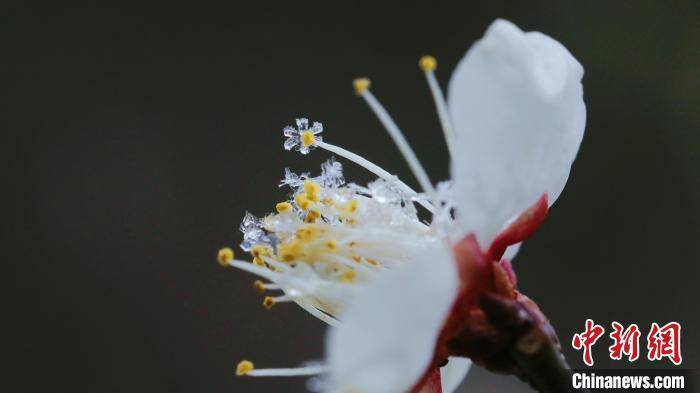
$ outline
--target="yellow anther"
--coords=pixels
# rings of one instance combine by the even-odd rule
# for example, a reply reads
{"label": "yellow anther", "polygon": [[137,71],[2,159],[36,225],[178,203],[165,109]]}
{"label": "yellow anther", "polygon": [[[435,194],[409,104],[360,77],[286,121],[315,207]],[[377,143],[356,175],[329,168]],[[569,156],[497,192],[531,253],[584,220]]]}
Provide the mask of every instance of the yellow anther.
{"label": "yellow anther", "polygon": [[258,244],[252,247],[250,253],[256,258],[260,258],[264,256],[271,257],[272,255],[272,250],[269,246]]}
{"label": "yellow anther", "polygon": [[375,259],[369,258],[367,258],[367,262],[371,264],[372,265],[376,265],[374,266],[378,265],[378,263]]}
{"label": "yellow anther", "polygon": [[309,180],[305,180],[307,181],[304,181],[304,188],[306,196],[307,199],[313,202],[319,202],[320,185],[317,183]]}
{"label": "yellow anther", "polygon": [[279,247],[279,254],[283,262],[291,262],[295,260],[297,256],[297,248],[298,248],[296,244],[285,244]]}
{"label": "yellow anther", "polygon": [[243,376],[249,373],[254,370],[254,364],[250,361],[246,360],[242,360],[244,361],[239,362],[236,368],[236,375],[239,376]]}
{"label": "yellow anther", "polygon": [[232,249],[228,247],[224,247],[219,250],[217,256],[217,260],[219,264],[223,267],[224,267],[228,266],[231,261],[233,260],[234,256],[233,250]]}
{"label": "yellow anther", "polygon": [[303,132],[302,131],[300,139],[304,147],[308,147],[313,145],[315,142],[315,137],[312,131],[308,130],[307,130]]}
{"label": "yellow anther", "polygon": [[419,66],[422,71],[427,72],[431,72],[435,70],[437,66],[437,62],[435,58],[432,56],[427,55],[422,57],[421,57],[419,61]]}
{"label": "yellow anther", "polygon": [[356,263],[360,263],[361,261],[361,257],[358,255],[353,255],[353,259]]}
{"label": "yellow anther", "polygon": [[267,310],[271,309],[276,303],[275,299],[272,297],[267,296],[267,297],[264,298],[263,305]]}
{"label": "yellow anther", "polygon": [[254,289],[260,293],[264,293],[265,291],[264,285],[262,281],[260,280],[256,280],[253,284]]}
{"label": "yellow anther", "polygon": [[346,283],[351,283],[355,281],[356,279],[356,272],[353,270],[346,270],[341,274],[339,278],[341,282]]}
{"label": "yellow anther", "polygon": [[318,211],[314,210],[310,210],[305,219],[305,222],[308,223],[314,223],[317,219],[321,217],[321,215]]}
{"label": "yellow anther", "polygon": [[346,207],[347,212],[351,213],[355,213],[357,211],[359,202],[355,199],[354,199],[347,203]]}
{"label": "yellow anther", "polygon": [[361,95],[367,90],[368,90],[371,85],[371,81],[367,78],[356,78],[353,82],[353,86],[357,95]]}
{"label": "yellow anther", "polygon": [[307,197],[305,193],[300,193],[295,196],[295,201],[297,205],[298,206],[303,210],[307,210],[312,202]]}
{"label": "yellow anther", "polygon": [[326,244],[327,248],[331,251],[335,251],[337,247],[337,243],[335,239],[331,239],[326,242]]}
{"label": "yellow anther", "polygon": [[289,202],[280,202],[282,203],[277,203],[276,206],[275,206],[278,213],[284,213],[292,211],[293,207]]}
{"label": "yellow anther", "polygon": [[254,265],[262,267],[265,267],[265,263],[262,259],[258,257],[254,257],[252,262],[253,262]]}

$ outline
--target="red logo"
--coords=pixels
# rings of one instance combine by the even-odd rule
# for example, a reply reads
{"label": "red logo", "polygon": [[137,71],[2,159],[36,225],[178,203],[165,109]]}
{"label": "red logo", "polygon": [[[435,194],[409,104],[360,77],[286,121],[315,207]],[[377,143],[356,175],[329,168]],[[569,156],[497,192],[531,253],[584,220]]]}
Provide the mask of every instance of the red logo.
{"label": "red logo", "polygon": [[[655,322],[651,326],[647,338],[647,357],[651,362],[668,358],[673,364],[678,365],[682,364],[681,346],[681,325],[676,322],[670,322],[663,326]],[[640,356],[640,339],[641,333],[638,325],[633,323],[626,327],[617,322],[611,322],[612,330],[609,336],[613,343],[608,348],[610,358],[614,360],[622,360],[624,356],[628,362],[635,362]],[[592,352],[592,348],[605,332],[603,326],[596,324],[592,319],[587,319],[584,331],[573,335],[572,344],[574,349],[583,351],[583,360],[586,365],[593,366],[594,362]]]}
{"label": "red logo", "polygon": [[573,336],[572,343],[573,348],[579,350],[583,349],[583,360],[586,365],[591,366],[594,364],[591,348],[595,344],[605,331],[603,327],[594,323],[592,319],[586,319],[586,329],[583,333],[578,333]]}
{"label": "red logo", "polygon": [[648,359],[652,361],[661,360],[665,357],[669,358],[675,365],[681,365],[682,359],[680,346],[681,334],[681,325],[675,322],[671,322],[661,327],[656,323],[652,323],[651,329],[647,337]]}

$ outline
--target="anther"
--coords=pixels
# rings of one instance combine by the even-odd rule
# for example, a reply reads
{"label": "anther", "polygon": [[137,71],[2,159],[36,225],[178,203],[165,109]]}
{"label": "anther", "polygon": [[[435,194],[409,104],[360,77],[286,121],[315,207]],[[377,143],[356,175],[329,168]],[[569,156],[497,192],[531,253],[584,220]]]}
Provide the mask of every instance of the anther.
{"label": "anther", "polygon": [[349,213],[354,213],[357,211],[359,202],[355,199],[352,199],[346,206],[346,208]]}
{"label": "anther", "polygon": [[332,251],[336,250],[337,246],[337,243],[335,239],[331,239],[326,242],[326,244],[327,248],[331,251]]}
{"label": "anther", "polygon": [[303,193],[299,193],[301,194],[296,195],[294,199],[298,207],[302,209],[303,210],[307,210],[309,207],[311,202],[308,197]]}
{"label": "anther", "polygon": [[268,296],[264,298],[263,305],[268,310],[272,308],[276,303],[275,299],[272,297]]}
{"label": "anther", "polygon": [[321,217],[321,215],[318,211],[314,210],[310,210],[306,217],[304,221],[307,223],[314,223],[317,219]]}
{"label": "anther", "polygon": [[306,195],[306,196],[310,201],[314,202],[318,202],[319,198],[320,187],[318,183],[309,180],[305,180],[307,181],[304,181],[304,188]]}
{"label": "anther", "polygon": [[436,69],[437,65],[437,61],[436,60],[433,56],[427,55],[422,57],[421,57],[419,61],[419,66],[422,71],[427,72],[432,72]]}
{"label": "anther", "polygon": [[339,278],[341,282],[346,283],[353,283],[356,279],[356,272],[353,270],[347,270],[341,274]]}
{"label": "anther", "polygon": [[265,292],[265,288],[263,282],[260,280],[256,280],[253,284],[254,289],[260,293],[264,293]]}
{"label": "anther", "polygon": [[239,362],[236,368],[236,375],[238,376],[242,376],[246,375],[252,371],[254,370],[254,364],[250,361],[246,360],[242,360],[244,361]]}
{"label": "anther", "polygon": [[232,249],[228,247],[224,247],[219,250],[217,256],[217,260],[219,264],[223,267],[229,266],[229,263],[233,260],[234,256],[233,250]]}
{"label": "anther", "polygon": [[366,78],[362,77],[364,78],[356,78],[353,82],[353,86],[357,95],[360,95],[367,91],[371,85],[371,83],[370,79]]}
{"label": "anther", "polygon": [[280,202],[282,203],[277,203],[275,207],[278,213],[283,213],[290,212],[293,208],[291,204],[287,202]]}
{"label": "anther", "polygon": [[315,142],[315,137],[312,131],[311,130],[307,130],[303,132],[302,131],[300,139],[304,147],[308,147],[313,145]]}

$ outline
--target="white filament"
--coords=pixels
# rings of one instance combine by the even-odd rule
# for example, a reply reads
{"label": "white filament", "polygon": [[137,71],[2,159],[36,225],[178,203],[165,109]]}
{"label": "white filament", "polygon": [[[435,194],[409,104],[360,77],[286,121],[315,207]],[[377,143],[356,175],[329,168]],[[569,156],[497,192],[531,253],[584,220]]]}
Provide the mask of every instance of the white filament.
{"label": "white filament", "polygon": [[361,95],[386,129],[389,134],[392,138],[407,162],[413,173],[424,191],[434,197],[435,190],[426,172],[420,163],[415,154],[398,127],[386,110],[379,102],[369,90],[364,90]]}
{"label": "white filament", "polygon": [[454,133],[447,105],[442,91],[433,72],[431,71],[426,71],[425,74],[427,82],[435,103],[439,118],[444,134],[446,142],[450,154],[453,158],[455,154],[454,141]]}
{"label": "white filament", "polygon": [[265,377],[272,376],[277,377],[300,376],[308,376],[321,374],[327,372],[328,367],[324,365],[313,365],[315,366],[310,366],[295,368],[259,369],[255,369],[247,373],[246,376],[261,377]]}
{"label": "white filament", "polygon": [[396,180],[397,186],[401,188],[401,191],[412,197],[414,197],[417,203],[418,203],[432,213],[435,210],[433,205],[429,202],[419,197],[417,192],[390,173],[377,165],[362,157],[356,154],[338,146],[317,140],[314,144],[319,147],[343,157],[360,166],[380,177],[388,181]]}

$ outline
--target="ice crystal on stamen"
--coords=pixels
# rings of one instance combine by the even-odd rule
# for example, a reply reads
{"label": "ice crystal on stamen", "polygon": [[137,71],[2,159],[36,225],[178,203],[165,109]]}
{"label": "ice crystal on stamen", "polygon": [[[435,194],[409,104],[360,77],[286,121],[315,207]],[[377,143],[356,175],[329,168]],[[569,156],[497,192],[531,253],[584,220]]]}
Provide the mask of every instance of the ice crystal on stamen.
{"label": "ice crystal on stamen", "polygon": [[431,226],[439,233],[445,236],[456,232],[454,229],[454,213],[453,184],[451,181],[442,181],[437,184],[435,196],[435,202],[436,208],[433,215]]}
{"label": "ice crystal on stamen", "polygon": [[239,228],[243,235],[243,241],[240,246],[245,251],[250,251],[253,246],[260,243],[270,243],[270,238],[263,229],[263,221],[247,211],[241,223]]}
{"label": "ice crystal on stamen", "polygon": [[304,182],[310,176],[308,172],[303,173],[299,176],[288,168],[285,168],[285,172],[284,177],[280,182],[279,187],[288,186],[293,189],[300,187]]}
{"label": "ice crystal on stamen", "polygon": [[288,126],[284,127],[283,132],[284,136],[288,138],[284,141],[284,148],[287,150],[295,149],[303,154],[307,154],[316,147],[315,142],[321,142],[323,137],[318,134],[323,133],[323,127],[321,122],[314,122],[310,128],[308,118],[298,118],[296,121],[296,128],[292,126]]}
{"label": "ice crystal on stamen", "polygon": [[327,187],[338,187],[344,184],[345,180],[343,174],[343,168],[341,163],[336,161],[334,157],[332,157],[321,165],[321,174],[320,179],[322,184]]}
{"label": "ice crystal on stamen", "polygon": [[392,204],[401,203],[405,199],[405,195],[397,188],[395,181],[382,179],[380,178],[368,184],[368,189],[372,198],[381,203],[394,203]]}

